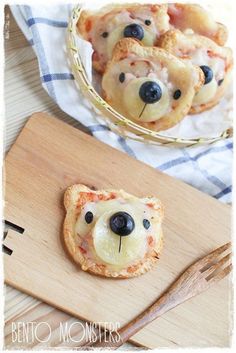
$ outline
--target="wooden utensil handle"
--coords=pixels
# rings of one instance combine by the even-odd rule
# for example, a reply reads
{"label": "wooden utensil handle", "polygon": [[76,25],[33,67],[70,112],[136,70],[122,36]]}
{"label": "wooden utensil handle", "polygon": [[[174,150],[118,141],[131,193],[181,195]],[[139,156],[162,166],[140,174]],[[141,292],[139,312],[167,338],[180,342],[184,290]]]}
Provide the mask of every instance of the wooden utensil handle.
{"label": "wooden utensil handle", "polygon": [[121,328],[118,332],[117,338],[111,341],[106,340],[101,337],[92,347],[103,347],[118,348],[124,343],[131,337],[148,324],[168,311],[199,293],[198,289],[194,291],[191,288],[191,284],[194,278],[189,278],[188,273],[186,270],[167,290],[164,294],[145,310],[135,318],[126,325]]}
{"label": "wooden utensil handle", "polygon": [[92,347],[103,348],[101,347],[118,348],[123,344],[131,337],[148,324],[165,313],[184,301],[184,298],[176,297],[174,294],[175,291],[173,287],[173,290],[167,292],[158,300],[148,308],[131,321],[126,325],[121,328],[116,335],[112,334],[112,339],[108,340],[108,334],[103,334],[96,343],[92,345]]}

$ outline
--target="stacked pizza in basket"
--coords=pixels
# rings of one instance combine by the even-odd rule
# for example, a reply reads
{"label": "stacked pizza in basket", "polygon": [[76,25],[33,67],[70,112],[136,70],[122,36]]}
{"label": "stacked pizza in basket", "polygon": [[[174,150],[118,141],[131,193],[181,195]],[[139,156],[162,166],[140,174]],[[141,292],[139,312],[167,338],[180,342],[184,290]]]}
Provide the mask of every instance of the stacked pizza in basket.
{"label": "stacked pizza in basket", "polygon": [[198,5],[171,3],[173,4],[148,5],[136,4],[107,6],[95,12],[83,11],[77,23],[78,33],[93,45],[93,68],[102,75],[102,90],[104,99],[115,109],[127,118],[145,127],[155,131],[165,130],[175,125],[188,114],[200,113],[218,104],[230,83],[233,63],[232,52],[230,48],[224,46],[227,40],[227,29],[223,24],[216,22],[207,11]]}

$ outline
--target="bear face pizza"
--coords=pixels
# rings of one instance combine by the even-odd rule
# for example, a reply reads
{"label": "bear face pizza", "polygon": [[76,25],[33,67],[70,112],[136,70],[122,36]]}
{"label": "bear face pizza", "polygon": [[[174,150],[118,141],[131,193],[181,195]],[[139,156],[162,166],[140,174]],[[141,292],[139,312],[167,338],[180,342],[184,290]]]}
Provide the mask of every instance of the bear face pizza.
{"label": "bear face pizza", "polygon": [[159,46],[172,54],[192,63],[200,67],[204,74],[204,84],[194,97],[190,113],[199,113],[208,109],[216,105],[223,96],[231,80],[231,76],[233,64],[232,50],[230,48],[217,45],[215,42],[208,38],[197,34],[185,34],[178,30],[169,30],[159,40]]}
{"label": "bear face pizza", "polygon": [[90,272],[99,275],[109,277],[126,278],[140,275],[151,269],[153,265],[157,262],[162,247],[163,237],[162,233],[163,207],[159,199],[152,197],[138,198],[121,190],[107,190],[95,191],[81,184],[71,186],[65,191],[64,202],[66,210],[66,217],[64,223],[64,241],[67,249],[74,261],[81,265],[82,270]]}
{"label": "bear face pizza", "polygon": [[120,113],[138,124],[155,131],[165,130],[175,125],[188,113],[191,106],[193,98],[204,82],[204,75],[202,71],[199,67],[194,65],[189,61],[183,60],[175,56],[163,49],[155,47],[145,47],[139,42],[131,38],[126,38],[119,41],[114,49],[112,60],[108,64],[102,80],[103,97],[110,105]]}
{"label": "bear face pizza", "polygon": [[93,12],[83,10],[77,24],[78,31],[85,40],[90,41],[93,47],[94,51],[92,60],[94,69],[103,74],[107,61],[111,58],[113,49],[117,42],[122,38],[131,37],[139,40],[146,46],[154,46],[156,43],[159,36],[169,29],[169,17],[167,13],[167,5],[143,5],[131,4],[127,5],[123,4],[117,5],[106,6],[98,11]]}

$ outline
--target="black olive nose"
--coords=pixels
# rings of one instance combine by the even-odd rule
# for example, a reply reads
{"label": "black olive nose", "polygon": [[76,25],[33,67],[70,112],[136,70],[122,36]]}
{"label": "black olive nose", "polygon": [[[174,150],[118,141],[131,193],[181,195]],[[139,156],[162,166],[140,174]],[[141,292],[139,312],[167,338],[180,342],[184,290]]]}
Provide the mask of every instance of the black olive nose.
{"label": "black olive nose", "polygon": [[130,234],[133,230],[135,226],[134,220],[132,217],[132,216],[125,212],[118,212],[111,216],[109,224],[112,231],[116,234],[120,236],[126,236]]}
{"label": "black olive nose", "polygon": [[136,24],[129,24],[131,25],[127,25],[124,30],[124,37],[132,37],[137,39],[141,41],[143,39],[144,35],[144,31],[142,27],[140,25]]}
{"label": "black olive nose", "polygon": [[161,99],[162,95],[162,90],[159,84],[158,84],[154,81],[145,81],[141,86],[139,90],[139,95],[140,97],[143,101],[144,102],[148,104],[152,104],[155,103]]}
{"label": "black olive nose", "polygon": [[203,65],[204,66],[200,66],[200,67],[204,74],[205,78],[204,86],[206,84],[207,84],[212,81],[213,77],[213,72],[211,68],[207,66]]}

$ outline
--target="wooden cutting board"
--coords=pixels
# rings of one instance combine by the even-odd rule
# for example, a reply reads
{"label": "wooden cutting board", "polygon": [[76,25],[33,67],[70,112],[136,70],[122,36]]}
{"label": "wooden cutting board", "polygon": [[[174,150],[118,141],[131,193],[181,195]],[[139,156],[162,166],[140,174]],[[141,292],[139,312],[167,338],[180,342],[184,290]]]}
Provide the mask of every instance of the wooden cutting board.
{"label": "wooden cutting board", "polygon": [[[221,203],[189,186],[150,167],[106,145],[68,125],[44,113],[37,113],[31,117],[8,154],[5,163],[5,219],[21,228],[8,231],[4,244],[13,253],[4,255],[5,269],[5,282],[15,287],[79,318],[97,322],[119,322],[122,326],[153,302],[188,265],[197,259],[230,239],[230,207]],[[138,196],[153,195],[158,196],[165,205],[166,213],[164,224],[165,245],[158,265],[150,272],[137,278],[126,280],[119,280],[100,278],[81,271],[79,267],[73,263],[64,251],[62,239],[62,226],[65,213],[63,205],[63,195],[66,188],[75,183],[83,183],[94,188],[121,188]],[[133,337],[131,342],[151,348],[167,346],[228,346],[230,338],[230,282],[228,278],[192,300],[183,304],[154,322]]]}

